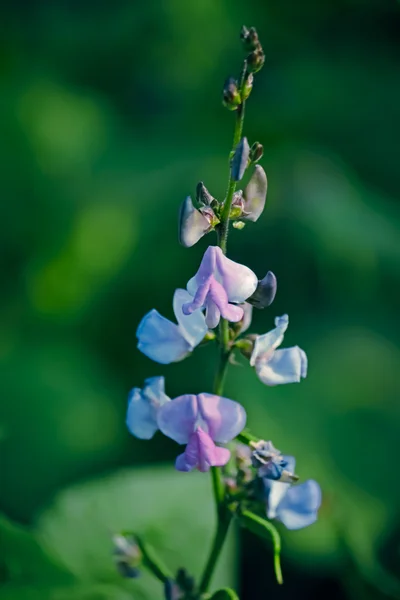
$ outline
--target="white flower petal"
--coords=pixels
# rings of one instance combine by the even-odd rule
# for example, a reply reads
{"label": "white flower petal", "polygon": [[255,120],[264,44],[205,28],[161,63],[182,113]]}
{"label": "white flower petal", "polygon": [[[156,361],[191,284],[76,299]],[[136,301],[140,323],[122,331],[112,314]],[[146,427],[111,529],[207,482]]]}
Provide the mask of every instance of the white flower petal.
{"label": "white flower petal", "polygon": [[304,351],[297,346],[289,348],[276,350],[268,361],[259,360],[255,366],[258,377],[266,385],[272,386],[289,383],[300,382],[301,378],[306,376],[307,370],[307,359]]}
{"label": "white flower petal", "polygon": [[277,317],[275,320],[276,328],[263,335],[257,336],[254,346],[250,361],[250,365],[253,366],[259,361],[266,362],[272,356],[273,352],[282,342],[289,323],[288,315],[284,315],[281,317]]}
{"label": "white flower petal", "polygon": [[189,292],[183,289],[177,289],[174,294],[173,303],[174,313],[177,319],[181,333],[190,346],[192,350],[202,341],[208,329],[206,323],[204,315],[201,310],[197,310],[189,315],[185,315],[182,310],[183,304],[191,302],[193,299]]}

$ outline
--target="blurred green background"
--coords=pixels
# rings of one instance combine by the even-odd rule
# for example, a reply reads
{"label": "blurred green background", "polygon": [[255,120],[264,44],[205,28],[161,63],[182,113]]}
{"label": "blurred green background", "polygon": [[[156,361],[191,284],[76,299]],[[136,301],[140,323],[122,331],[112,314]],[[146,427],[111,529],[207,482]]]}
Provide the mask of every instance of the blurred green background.
{"label": "blurred green background", "polygon": [[0,418],[0,558],[0,600],[162,598],[160,586],[145,577],[131,584],[117,578],[110,557],[112,532],[119,528],[144,530],[173,567],[185,562],[196,574],[202,568],[212,530],[213,508],[207,476],[174,474],[172,463],[178,447],[160,434],[150,444],[129,437],[124,424],[127,391],[150,376],[165,374],[169,396],[210,390],[216,357],[212,347],[203,347],[183,363],[161,367],[136,351],[135,329],[143,314],[154,307],[172,319],[172,293],[192,276],[212,235],[187,251],[177,244],[177,209],[200,179],[220,199],[225,192],[234,117],[220,105],[224,78],[237,74],[243,57],[238,36],[242,23],[257,27],[267,58],[248,104],[244,134],[266,147],[262,164],[270,178],[266,210],[258,222],[230,235],[229,256],[248,265],[261,277],[270,269],[278,276],[278,294],[272,308],[255,313],[252,331],[262,333],[272,328],[274,316],[288,312],[291,322],[284,345],[301,345],[309,356],[309,377],[299,385],[265,388],[246,365],[231,369],[225,394],[245,404],[251,430],[297,458],[299,476],[319,480],[325,498],[318,523],[303,531],[283,533],[284,586],[278,589],[274,581],[270,548],[247,533],[231,541],[215,583],[236,583],[243,599],[376,599],[400,596],[400,487],[396,463],[400,449],[399,371],[400,189],[400,4],[394,0],[313,0],[277,2],[270,0],[169,0],[131,1],[22,0],[2,3],[0,54],[1,109],[0,168],[1,207]]}

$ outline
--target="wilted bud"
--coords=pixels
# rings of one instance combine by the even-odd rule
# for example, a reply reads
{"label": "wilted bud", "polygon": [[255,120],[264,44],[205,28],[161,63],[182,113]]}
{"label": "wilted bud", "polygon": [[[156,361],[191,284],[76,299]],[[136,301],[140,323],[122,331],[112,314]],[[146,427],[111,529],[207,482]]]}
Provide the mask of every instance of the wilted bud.
{"label": "wilted bud", "polygon": [[198,210],[194,206],[189,195],[181,205],[179,213],[179,219],[178,230],[179,242],[185,247],[191,247],[202,237],[212,229],[209,220]]}
{"label": "wilted bud", "polygon": [[276,276],[269,270],[266,275],[263,279],[259,281],[255,292],[247,301],[255,307],[259,309],[262,309],[269,306],[273,301],[275,297],[277,289],[277,283]]}
{"label": "wilted bud", "polygon": [[242,88],[242,100],[246,100],[249,96],[252,90],[253,86],[254,77],[252,73],[249,73],[246,78]]}
{"label": "wilted bud", "polygon": [[236,110],[239,105],[241,104],[242,100],[241,95],[239,91],[237,81],[233,77],[229,77],[225,82],[223,89],[223,104],[230,110]]}
{"label": "wilted bud", "polygon": [[254,163],[258,162],[262,157],[264,152],[264,150],[262,144],[258,142],[255,142],[252,146],[250,150],[250,160]]}
{"label": "wilted bud", "polygon": [[249,54],[247,58],[247,68],[249,73],[257,73],[263,67],[265,60],[265,56],[263,51],[261,47],[259,47]]}
{"label": "wilted bud", "polygon": [[195,581],[193,577],[189,575],[185,568],[180,568],[177,572],[176,577],[176,581],[180,588],[185,592],[190,594],[194,590],[195,586]]}
{"label": "wilted bud", "polygon": [[198,203],[203,205],[210,206],[215,203],[217,203],[217,200],[213,197],[205,186],[203,182],[199,182],[196,187],[196,198]]}
{"label": "wilted bud", "polygon": [[126,535],[118,534],[113,536],[114,550],[114,558],[117,569],[123,578],[137,578],[140,574],[138,567],[140,565],[142,558],[142,553],[133,535]]}
{"label": "wilted bud", "polygon": [[267,177],[264,170],[260,165],[256,165],[255,170],[244,192],[245,203],[243,219],[254,222],[258,220],[264,209],[267,192]]}
{"label": "wilted bud", "polygon": [[250,149],[248,142],[246,137],[243,137],[237,146],[234,153],[233,157],[231,161],[231,170],[232,178],[236,181],[240,181],[244,174],[248,164]]}
{"label": "wilted bud", "polygon": [[254,50],[260,47],[260,43],[256,29],[252,27],[248,30],[244,25],[241,30],[240,36],[242,40],[245,51],[249,51]]}

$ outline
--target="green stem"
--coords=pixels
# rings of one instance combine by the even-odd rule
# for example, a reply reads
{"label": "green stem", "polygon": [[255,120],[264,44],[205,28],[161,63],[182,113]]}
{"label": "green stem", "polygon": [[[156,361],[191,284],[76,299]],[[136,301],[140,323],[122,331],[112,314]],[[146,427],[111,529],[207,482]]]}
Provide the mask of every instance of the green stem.
{"label": "green stem", "polygon": [[156,554],[153,548],[146,543],[141,537],[135,535],[135,539],[142,553],[143,557],[143,562],[150,571],[162,582],[173,577],[169,570],[162,562]]}
{"label": "green stem", "polygon": [[217,528],[212,547],[200,584],[199,589],[200,593],[204,593],[208,590],[219,556],[224,544],[231,520],[231,515],[229,511],[225,511],[223,516],[219,517]]}
{"label": "green stem", "polygon": [[[232,516],[225,504],[225,486],[220,467],[211,467],[212,482],[218,522],[217,529],[209,557],[204,570],[199,589],[201,594],[207,592],[215,568],[227,534]],[[214,384],[214,393],[221,396],[223,392],[224,381],[231,352],[231,347],[229,335],[229,322],[225,319],[221,319],[219,333],[220,357]],[[226,255],[229,226],[229,217],[234,194],[236,189],[236,182],[230,173],[226,198],[222,209],[220,223],[217,230],[218,238],[218,244]],[[234,151],[242,136],[245,111],[245,102],[243,101],[236,111],[236,116],[233,140],[232,152]],[[245,60],[243,67],[240,83],[241,90],[245,81],[247,65]]]}

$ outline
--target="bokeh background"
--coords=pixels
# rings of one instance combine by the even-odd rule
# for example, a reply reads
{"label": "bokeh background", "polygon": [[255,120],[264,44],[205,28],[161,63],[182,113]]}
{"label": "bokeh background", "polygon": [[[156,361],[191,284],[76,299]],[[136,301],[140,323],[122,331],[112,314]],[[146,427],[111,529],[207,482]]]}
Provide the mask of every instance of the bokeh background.
{"label": "bokeh background", "polygon": [[212,235],[188,251],[177,244],[177,208],[201,179],[219,199],[225,192],[234,116],[221,106],[221,86],[227,76],[237,74],[243,57],[238,36],[242,24],[257,26],[267,57],[248,104],[244,134],[265,144],[263,164],[269,178],[268,206],[258,222],[230,235],[229,256],[250,266],[261,278],[269,268],[278,276],[278,295],[271,308],[254,314],[253,333],[271,329],[275,315],[290,314],[286,345],[301,345],[309,355],[309,377],[299,385],[265,388],[246,364],[231,369],[226,394],[247,406],[250,429],[296,457],[300,477],[318,479],[325,495],[319,522],[302,532],[282,532],[285,585],[279,589],[274,580],[270,546],[243,532],[231,538],[215,583],[235,584],[243,600],[273,598],[368,600],[400,597],[400,486],[398,474],[400,419],[399,389],[400,179],[400,3],[393,0],[294,0],[108,1],[21,0],[2,3],[0,55],[1,106],[0,171],[1,206],[0,387],[0,556],[0,600],[162,598],[160,586],[145,575],[135,583],[119,580],[110,558],[112,532],[121,529],[144,530],[172,568],[184,562],[197,574],[204,562],[212,530],[213,510],[208,477],[173,473],[176,444],[158,434],[150,444],[130,438],[124,424],[127,391],[150,376],[165,374],[169,396],[210,390],[216,360],[213,347],[203,347],[183,363],[160,367],[136,351],[135,329],[143,314],[154,307],[172,319],[172,295],[195,271]]}

